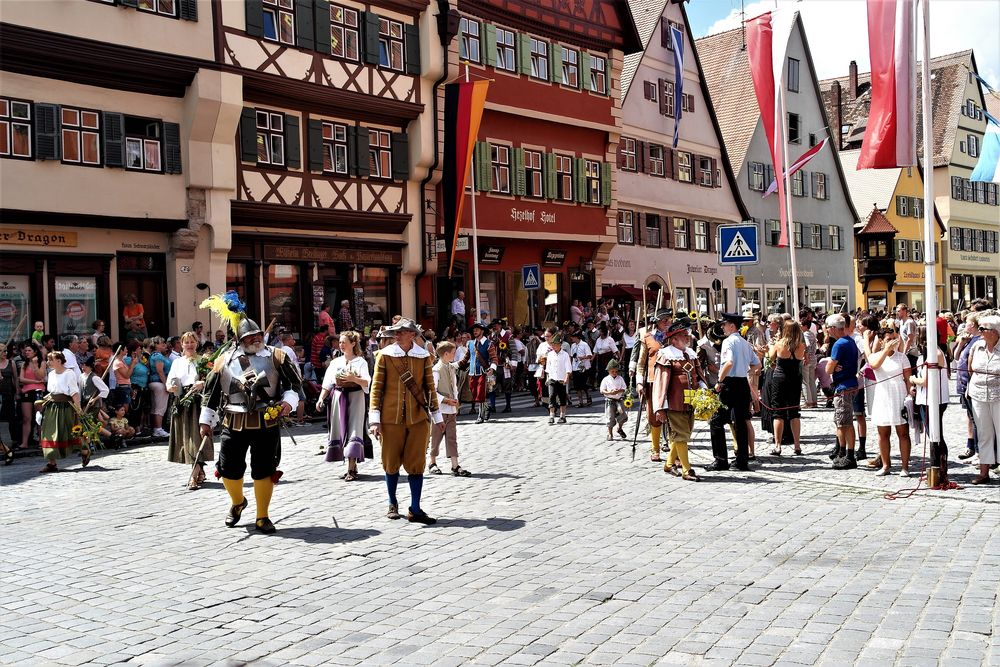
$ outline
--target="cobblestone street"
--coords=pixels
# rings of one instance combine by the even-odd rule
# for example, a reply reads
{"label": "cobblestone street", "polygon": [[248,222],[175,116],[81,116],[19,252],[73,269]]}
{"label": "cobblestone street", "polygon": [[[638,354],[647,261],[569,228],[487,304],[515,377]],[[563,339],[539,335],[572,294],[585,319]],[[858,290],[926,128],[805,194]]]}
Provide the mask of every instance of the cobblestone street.
{"label": "cobblestone street", "polygon": [[[571,412],[568,426],[547,426],[539,409],[522,408],[477,427],[466,416],[458,428],[463,465],[475,474],[468,479],[428,476],[423,505],[440,522],[431,528],[385,519],[385,492],[377,462],[365,462],[359,482],[342,482],[342,464],[322,464],[319,427],[296,429],[283,441],[283,476],[270,509],[279,533],[269,537],[253,531],[253,496],[239,528],[222,526],[229,499],[214,479],[197,493],[185,490],[187,468],[166,464],[165,444],[99,454],[86,470],[75,462],[58,475],[39,475],[40,458],[23,458],[4,469],[0,526],[6,566],[0,576],[0,664],[258,665],[498,664],[885,665],[1000,666],[1000,486],[966,487],[974,468],[953,463],[952,477],[965,488],[889,501],[883,493],[916,486],[917,479],[877,478],[868,469],[837,473],[829,469],[831,414],[825,410],[804,411],[804,457],[768,457],[758,428],[758,460],[750,473],[705,473],[697,484],[666,476],[641,444],[633,463],[628,442],[607,443],[597,407]],[[964,437],[964,417],[954,404],[944,418],[954,461]],[[700,466],[710,461],[707,425],[698,423],[692,454]],[[409,500],[406,484],[400,484],[401,507]]]}

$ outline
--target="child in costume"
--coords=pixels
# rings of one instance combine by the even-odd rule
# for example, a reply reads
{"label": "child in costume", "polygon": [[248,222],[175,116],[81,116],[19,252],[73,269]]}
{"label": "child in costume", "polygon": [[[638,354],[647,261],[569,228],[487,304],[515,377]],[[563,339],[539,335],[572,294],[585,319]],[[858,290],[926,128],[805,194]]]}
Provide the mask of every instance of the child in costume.
{"label": "child in costume", "polygon": [[617,423],[617,432],[622,439],[627,439],[626,434],[622,428],[627,419],[627,412],[624,406],[623,400],[626,389],[626,383],[619,373],[619,363],[613,359],[606,366],[607,375],[602,379],[600,387],[601,394],[605,397],[605,418],[608,431],[607,440],[613,441],[613,428]]}

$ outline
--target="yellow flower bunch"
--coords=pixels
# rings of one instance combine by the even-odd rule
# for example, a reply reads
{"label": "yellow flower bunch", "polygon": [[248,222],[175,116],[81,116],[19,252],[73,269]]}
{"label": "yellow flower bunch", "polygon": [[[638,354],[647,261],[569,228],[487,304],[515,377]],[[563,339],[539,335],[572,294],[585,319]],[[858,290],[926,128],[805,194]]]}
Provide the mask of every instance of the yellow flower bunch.
{"label": "yellow flower bunch", "polygon": [[699,389],[697,390],[685,390],[685,402],[693,406],[695,419],[701,421],[709,421],[719,409],[724,407],[716,393],[707,389]]}
{"label": "yellow flower bunch", "polygon": [[81,425],[77,424],[71,428],[71,431],[72,435],[77,436],[81,435],[83,432],[83,428]]}
{"label": "yellow flower bunch", "polygon": [[630,397],[624,399],[623,404],[626,409],[630,409],[634,404],[634,400]]}
{"label": "yellow flower bunch", "polygon": [[501,351],[502,351],[506,350],[508,346],[506,342],[501,341],[498,346]]}
{"label": "yellow flower bunch", "polygon": [[264,412],[265,421],[274,421],[280,417],[281,409],[277,406],[271,406],[266,408]]}

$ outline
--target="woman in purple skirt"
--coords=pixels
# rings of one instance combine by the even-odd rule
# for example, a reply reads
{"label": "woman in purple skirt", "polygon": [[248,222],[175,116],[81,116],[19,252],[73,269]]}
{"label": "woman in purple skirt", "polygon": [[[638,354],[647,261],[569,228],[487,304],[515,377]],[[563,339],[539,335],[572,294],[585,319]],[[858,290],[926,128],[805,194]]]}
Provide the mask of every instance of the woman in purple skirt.
{"label": "woman in purple skirt", "polygon": [[327,463],[347,460],[348,468],[342,479],[352,481],[358,478],[357,464],[364,460],[365,426],[370,376],[367,363],[362,353],[359,334],[354,331],[346,331],[339,336],[339,348],[342,354],[331,361],[326,371],[316,409],[321,411],[328,396],[332,395],[331,404],[329,437],[326,459]]}

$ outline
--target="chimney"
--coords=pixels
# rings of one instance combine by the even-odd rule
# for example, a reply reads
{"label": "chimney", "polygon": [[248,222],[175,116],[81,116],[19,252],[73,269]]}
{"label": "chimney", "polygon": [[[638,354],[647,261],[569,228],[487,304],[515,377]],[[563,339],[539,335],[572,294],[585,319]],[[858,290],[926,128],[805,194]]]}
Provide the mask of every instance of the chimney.
{"label": "chimney", "polygon": [[843,126],[843,111],[842,88],[839,81],[835,80],[832,85],[832,90],[834,98],[836,127],[830,132],[836,137],[838,150],[843,150],[844,146],[844,138],[842,130]]}
{"label": "chimney", "polygon": [[854,101],[858,96],[858,70],[856,60],[851,60],[849,68],[849,100]]}

